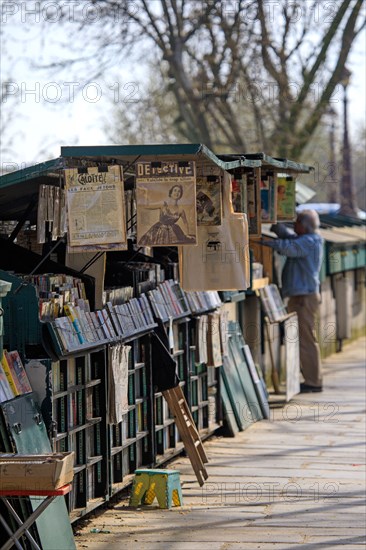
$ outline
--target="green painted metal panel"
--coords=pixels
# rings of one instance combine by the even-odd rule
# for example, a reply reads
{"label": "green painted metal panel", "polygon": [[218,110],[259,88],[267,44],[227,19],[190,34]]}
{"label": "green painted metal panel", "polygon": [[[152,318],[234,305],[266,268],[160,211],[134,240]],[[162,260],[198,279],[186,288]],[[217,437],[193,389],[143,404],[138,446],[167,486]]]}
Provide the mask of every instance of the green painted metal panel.
{"label": "green painted metal panel", "polygon": [[341,253],[341,249],[332,243],[326,243],[326,271],[328,275],[335,274],[343,271],[343,266]]}
{"label": "green painted metal panel", "polygon": [[225,387],[230,400],[232,410],[236,421],[240,430],[244,430],[255,421],[263,419],[263,415],[256,391],[243,353],[240,328],[238,323],[230,322],[229,327],[228,356],[224,357],[222,372],[222,376]]}
{"label": "green painted metal panel", "polygon": [[223,169],[228,170],[238,168],[245,166],[260,166],[260,162],[247,161],[243,155],[236,158],[232,157],[225,162],[220,156],[218,156],[203,144],[159,144],[157,145],[119,145],[97,146],[85,146],[61,147],[61,156],[65,158],[96,157],[118,158],[129,157],[136,157],[134,158],[154,156],[153,157],[173,156],[178,157],[186,155],[193,156],[201,154]]}
{"label": "green painted metal panel", "polygon": [[356,258],[357,250],[352,247],[353,248],[348,248],[343,251],[342,252],[342,261],[344,270],[352,270],[356,268],[357,266],[357,260]]}
{"label": "green painted metal panel", "polygon": [[[32,394],[27,394],[16,398],[1,405],[11,436],[16,448],[16,453],[27,454],[44,454],[52,452],[50,444],[42,418],[37,408],[33,399]],[[36,521],[37,528],[41,543],[43,548],[49,550],[59,550],[64,548],[69,550],[73,550],[76,548],[64,497],[58,497],[52,503]],[[33,510],[37,508],[42,501],[42,498],[38,497],[30,499]]]}
{"label": "green painted metal panel", "polygon": [[60,158],[58,158],[34,165],[17,170],[1,176],[0,179],[0,189],[8,187],[12,185],[29,180],[32,180],[50,172],[58,170],[63,168],[64,161]]}
{"label": "green painted metal panel", "polygon": [[91,157],[106,156],[110,157],[131,156],[151,156],[174,155],[197,155],[202,149],[202,144],[156,144],[154,145],[107,145],[85,146],[71,146],[61,147],[61,157]]}
{"label": "green painted metal panel", "polygon": [[220,394],[223,406],[224,418],[229,435],[233,437],[239,432],[239,427],[234,413],[232,409],[231,401],[227,391],[225,383],[221,373],[220,374]]}
{"label": "green painted metal panel", "polygon": [[231,409],[239,429],[242,431],[249,427],[252,423],[247,414],[248,408],[248,403],[240,381],[240,379],[233,360],[229,358],[224,357],[222,369],[221,371],[223,383],[230,401]]}
{"label": "green painted metal panel", "polygon": [[15,276],[10,274],[4,270],[0,270],[0,279],[11,282],[12,286],[11,291],[3,298],[4,318],[4,340],[11,349],[16,349],[24,356],[26,344],[39,344],[41,341],[41,330],[42,326],[38,315],[39,305],[35,287],[29,283],[22,286],[22,280]]}
{"label": "green painted metal panel", "polygon": [[272,166],[280,169],[289,170],[295,171],[301,173],[308,173],[315,168],[314,167],[302,163],[283,158],[275,158],[262,152],[258,153],[242,153],[246,159],[257,159],[262,161],[262,165]]}
{"label": "green painted metal panel", "polygon": [[324,251],[323,258],[319,276],[320,282],[324,282],[326,278],[327,273],[326,262],[326,255]]}
{"label": "green painted metal panel", "polygon": [[357,268],[359,268],[366,267],[366,250],[365,246],[360,246],[358,250],[356,261]]}
{"label": "green painted metal panel", "polygon": [[326,244],[326,274],[330,275],[333,274],[345,271],[353,270],[361,267],[365,267],[366,263],[366,253],[364,245],[356,246],[352,243],[339,245],[338,243],[328,242]]}
{"label": "green painted metal panel", "polygon": [[242,408],[242,412],[249,420],[256,421],[263,419],[263,415],[261,405],[258,398],[250,372],[243,353],[241,340],[240,339],[240,333],[238,332],[229,339],[229,348],[231,351],[243,390],[245,394],[247,403],[247,408]]}

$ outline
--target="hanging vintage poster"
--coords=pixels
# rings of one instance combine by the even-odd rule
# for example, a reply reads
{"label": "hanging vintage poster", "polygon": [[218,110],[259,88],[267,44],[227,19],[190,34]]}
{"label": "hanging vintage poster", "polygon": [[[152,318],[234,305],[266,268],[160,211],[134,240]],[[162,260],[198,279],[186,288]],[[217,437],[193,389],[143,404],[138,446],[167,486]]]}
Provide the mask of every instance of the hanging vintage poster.
{"label": "hanging vintage poster", "polygon": [[196,182],[195,163],[191,161],[184,162],[173,161],[169,162],[136,162],[136,194],[137,216],[137,246],[158,246],[193,245],[197,244],[196,191]]}
{"label": "hanging vintage poster", "polygon": [[247,213],[249,228],[249,233],[250,237],[261,236],[261,227],[260,204],[260,186],[261,168],[255,168],[246,173],[247,193],[246,192],[247,200]]}
{"label": "hanging vintage poster", "polygon": [[247,180],[245,174],[239,174],[233,176],[232,183],[232,200],[233,208],[234,212],[239,213],[243,213],[247,214]]}
{"label": "hanging vintage poster", "polygon": [[296,216],[296,204],[295,183],[295,179],[291,176],[278,176],[277,183],[277,221],[293,221]]}
{"label": "hanging vintage poster", "polygon": [[276,216],[277,194],[277,178],[276,173],[272,172],[262,172],[260,188],[261,212],[261,221],[265,223],[276,223]]}
{"label": "hanging vintage poster", "polygon": [[76,168],[65,169],[65,181],[68,218],[68,242],[70,246],[80,247],[102,245],[126,243],[125,211],[124,204],[124,189],[121,166],[114,165],[103,168],[90,167],[85,170]]}
{"label": "hanging vintage poster", "polygon": [[221,177],[213,175],[214,176],[197,177],[196,188],[196,198],[197,220],[198,225],[221,225],[222,210],[221,189]]}

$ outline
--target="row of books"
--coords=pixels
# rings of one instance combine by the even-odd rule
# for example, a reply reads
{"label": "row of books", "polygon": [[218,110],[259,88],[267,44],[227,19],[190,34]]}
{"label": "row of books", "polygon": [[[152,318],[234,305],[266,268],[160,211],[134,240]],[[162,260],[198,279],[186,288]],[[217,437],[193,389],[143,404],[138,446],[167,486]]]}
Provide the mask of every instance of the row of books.
{"label": "row of books", "polygon": [[42,275],[22,276],[23,280],[35,286],[39,303],[39,315],[41,320],[47,322],[59,317],[63,312],[63,307],[65,303],[79,304],[83,301],[87,302],[85,286],[82,280],[72,276],[61,274],[46,274]]}
{"label": "row of books", "polygon": [[143,295],[138,298],[133,298],[124,304],[114,305],[108,301],[104,309],[93,312],[83,310],[78,306],[74,306],[70,304],[64,304],[64,311],[66,316],[57,318],[52,321],[51,325],[62,353],[74,351],[86,345],[92,346],[101,342],[128,337],[136,332],[144,330],[154,325],[154,320],[151,308],[146,295]]}
{"label": "row of books", "polygon": [[190,310],[192,314],[213,309],[215,309],[221,305],[221,300],[217,291],[186,291],[185,293]]}
{"label": "row of books", "polygon": [[[39,299],[39,313],[40,319],[44,322],[50,322],[58,317],[62,316],[64,311],[65,302],[63,296],[59,295],[54,297],[49,300],[45,300]],[[79,307],[81,310],[85,311],[90,312],[90,305],[88,300],[83,298],[78,298],[76,297],[74,301],[68,302]]]}
{"label": "row of books", "polygon": [[103,305],[110,301],[114,305],[119,305],[125,303],[130,300],[133,296],[134,290],[132,286],[127,286],[125,287],[111,288],[104,290],[103,295]]}
{"label": "row of books", "polygon": [[22,278],[36,287],[39,297],[49,297],[46,295],[54,293],[67,293],[67,291],[81,298],[85,297],[85,289],[84,284],[80,278],[64,274],[44,274],[40,275],[23,275]]}
{"label": "row of books", "polygon": [[82,280],[79,278],[63,274],[46,274],[42,275],[22,276],[23,280],[35,286],[39,299],[49,299],[57,295],[63,296],[65,302],[73,302],[78,298],[86,298],[85,286]]}
{"label": "row of books", "polygon": [[83,347],[95,345],[102,342],[128,337],[136,333],[150,328],[155,325],[154,317],[165,321],[198,312],[213,309],[222,304],[217,292],[211,291],[184,292],[178,283],[173,280],[166,280],[153,289],[137,298],[132,298],[124,303],[117,304],[107,301],[104,308],[91,313],[87,299],[79,299],[76,306],[70,303],[63,305],[64,316],[55,318],[50,323],[62,353],[72,352]]}
{"label": "row of books", "polygon": [[0,402],[4,402],[13,399],[13,398],[26,393],[32,392],[32,388],[20,357],[18,351],[10,351],[4,350],[0,365]]}
{"label": "row of books", "polygon": [[149,299],[155,315],[158,319],[166,320],[171,317],[173,318],[189,314],[190,312],[185,294],[182,290],[179,284],[171,279],[169,279],[157,285],[155,289],[148,291]]}
{"label": "row of books", "polygon": [[287,316],[287,312],[281,296],[278,289],[277,285],[271,284],[263,287],[259,290],[260,298],[263,309],[268,318],[271,323],[281,321]]}

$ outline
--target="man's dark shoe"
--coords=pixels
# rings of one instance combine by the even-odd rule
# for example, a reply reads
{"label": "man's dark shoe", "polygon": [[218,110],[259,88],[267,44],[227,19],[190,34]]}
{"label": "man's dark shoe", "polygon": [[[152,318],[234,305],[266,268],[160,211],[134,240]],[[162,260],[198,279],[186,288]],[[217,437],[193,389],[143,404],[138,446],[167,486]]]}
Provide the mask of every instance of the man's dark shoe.
{"label": "man's dark shoe", "polygon": [[301,383],[300,386],[300,393],[305,393],[322,392],[323,390],[322,386],[313,386],[303,383]]}

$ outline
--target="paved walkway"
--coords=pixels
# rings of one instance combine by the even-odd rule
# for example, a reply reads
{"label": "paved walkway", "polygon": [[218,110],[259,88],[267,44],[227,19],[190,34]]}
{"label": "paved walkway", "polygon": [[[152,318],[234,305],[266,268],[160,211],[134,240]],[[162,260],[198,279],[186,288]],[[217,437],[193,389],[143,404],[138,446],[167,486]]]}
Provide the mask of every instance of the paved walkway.
{"label": "paved walkway", "polygon": [[[208,472],[210,477],[202,489],[198,486],[187,458],[178,458],[170,467],[180,469],[183,485],[184,506],[162,511],[154,505],[132,510],[124,500],[95,517],[79,531],[76,541],[78,549],[101,550],[141,549],[156,550],[252,550],[257,549],[294,550],[299,548],[359,550],[365,548],[365,453],[366,339],[362,338],[325,361],[325,391],[320,394],[300,394],[282,409],[272,409],[272,420],[258,422],[234,438],[214,438],[204,444],[209,457]],[[89,533],[94,527],[111,533]]]}

